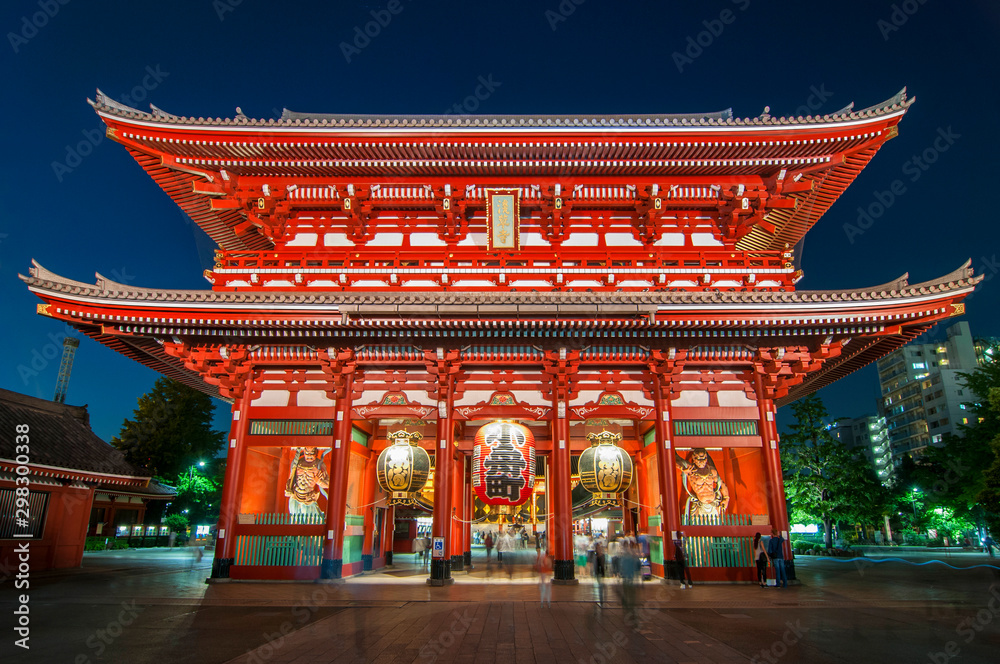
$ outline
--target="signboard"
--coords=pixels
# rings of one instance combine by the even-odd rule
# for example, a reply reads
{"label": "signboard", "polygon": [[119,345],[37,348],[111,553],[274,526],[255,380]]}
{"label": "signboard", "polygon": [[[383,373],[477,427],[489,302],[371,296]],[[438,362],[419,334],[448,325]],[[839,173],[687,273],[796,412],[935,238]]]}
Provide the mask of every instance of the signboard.
{"label": "signboard", "polygon": [[432,544],[432,557],[436,559],[440,559],[445,557],[445,539],[442,537],[434,537]]}
{"label": "signboard", "polygon": [[519,205],[520,189],[486,189],[488,240],[488,246],[490,251],[501,249],[519,249],[519,226],[520,216]]}

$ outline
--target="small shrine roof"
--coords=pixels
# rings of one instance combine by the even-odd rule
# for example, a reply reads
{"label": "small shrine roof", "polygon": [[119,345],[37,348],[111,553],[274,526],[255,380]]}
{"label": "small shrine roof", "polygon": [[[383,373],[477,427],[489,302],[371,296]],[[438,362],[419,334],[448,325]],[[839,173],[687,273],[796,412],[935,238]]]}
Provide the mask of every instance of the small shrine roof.
{"label": "small shrine roof", "polygon": [[126,460],[121,452],[97,436],[90,428],[87,407],[67,405],[6,390],[0,388],[0,426],[11,433],[0,438],[0,459],[12,462],[15,458],[15,426],[27,424],[30,443],[30,465],[33,472],[62,477],[77,476],[73,471],[104,479],[105,484],[116,486],[131,485],[127,492],[132,493],[135,485],[146,486],[151,478],[145,471]]}

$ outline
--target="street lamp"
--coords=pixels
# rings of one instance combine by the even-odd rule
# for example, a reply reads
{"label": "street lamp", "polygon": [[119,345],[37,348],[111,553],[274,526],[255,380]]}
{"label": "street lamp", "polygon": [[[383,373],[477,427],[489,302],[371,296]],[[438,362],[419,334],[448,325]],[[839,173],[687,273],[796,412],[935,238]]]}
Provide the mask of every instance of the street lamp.
{"label": "street lamp", "polygon": [[913,509],[913,515],[915,519],[917,517],[915,505],[915,496],[920,493],[920,489],[914,486],[911,492],[911,505]]}

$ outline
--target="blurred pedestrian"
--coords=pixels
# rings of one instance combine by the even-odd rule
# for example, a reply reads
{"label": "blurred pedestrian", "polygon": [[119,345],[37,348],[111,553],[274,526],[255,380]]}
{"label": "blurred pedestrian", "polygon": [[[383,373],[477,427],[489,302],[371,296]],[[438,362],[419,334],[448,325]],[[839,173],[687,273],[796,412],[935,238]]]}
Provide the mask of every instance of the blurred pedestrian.
{"label": "blurred pedestrian", "polygon": [[487,563],[490,563],[492,550],[494,546],[494,542],[492,532],[487,532],[485,541],[485,545],[487,556]]}
{"label": "blurred pedestrian", "polygon": [[674,558],[677,568],[681,589],[689,588],[693,588],[693,583],[688,565],[687,554],[685,548],[686,543],[684,533],[678,530],[677,537],[674,541]]}
{"label": "blurred pedestrian", "polygon": [[540,598],[540,605],[551,608],[552,576],[552,563],[551,559],[544,550],[538,549],[536,566],[539,580]]}
{"label": "blurred pedestrian", "polygon": [[197,564],[201,562],[203,555],[203,547],[196,544],[196,539],[193,538],[190,540],[191,546],[192,557],[191,562],[191,567],[194,568]]}
{"label": "blurred pedestrian", "polygon": [[604,582],[606,574],[605,553],[604,545],[599,539],[595,541],[594,566],[594,577],[598,592],[598,603],[602,606],[605,602],[605,591]]}
{"label": "blurred pedestrian", "polygon": [[423,564],[425,553],[425,545],[423,537],[418,537],[414,539],[413,543],[414,563],[419,559],[420,563]]}
{"label": "blurred pedestrian", "polygon": [[634,614],[636,603],[635,579],[639,568],[639,558],[636,544],[632,538],[628,537],[623,539],[620,557],[621,587],[622,608],[626,614]]}

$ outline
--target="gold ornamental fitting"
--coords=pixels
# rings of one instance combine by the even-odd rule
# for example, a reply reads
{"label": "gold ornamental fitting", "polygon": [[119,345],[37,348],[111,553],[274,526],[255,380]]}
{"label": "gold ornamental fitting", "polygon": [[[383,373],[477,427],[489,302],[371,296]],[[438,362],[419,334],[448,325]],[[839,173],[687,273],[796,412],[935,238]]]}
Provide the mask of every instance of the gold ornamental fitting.
{"label": "gold ornamental fitting", "polygon": [[424,437],[420,431],[407,431],[406,429],[387,433],[387,439],[391,441],[395,444],[415,444]]}
{"label": "gold ornamental fitting", "polygon": [[611,493],[594,493],[593,498],[589,506],[592,507],[602,507],[619,506],[619,503],[617,494]]}
{"label": "gold ornamental fitting", "polygon": [[604,429],[599,432],[591,432],[586,435],[587,439],[591,442],[591,446],[595,446],[601,444],[609,444],[614,445],[622,440],[622,433],[605,429]]}

